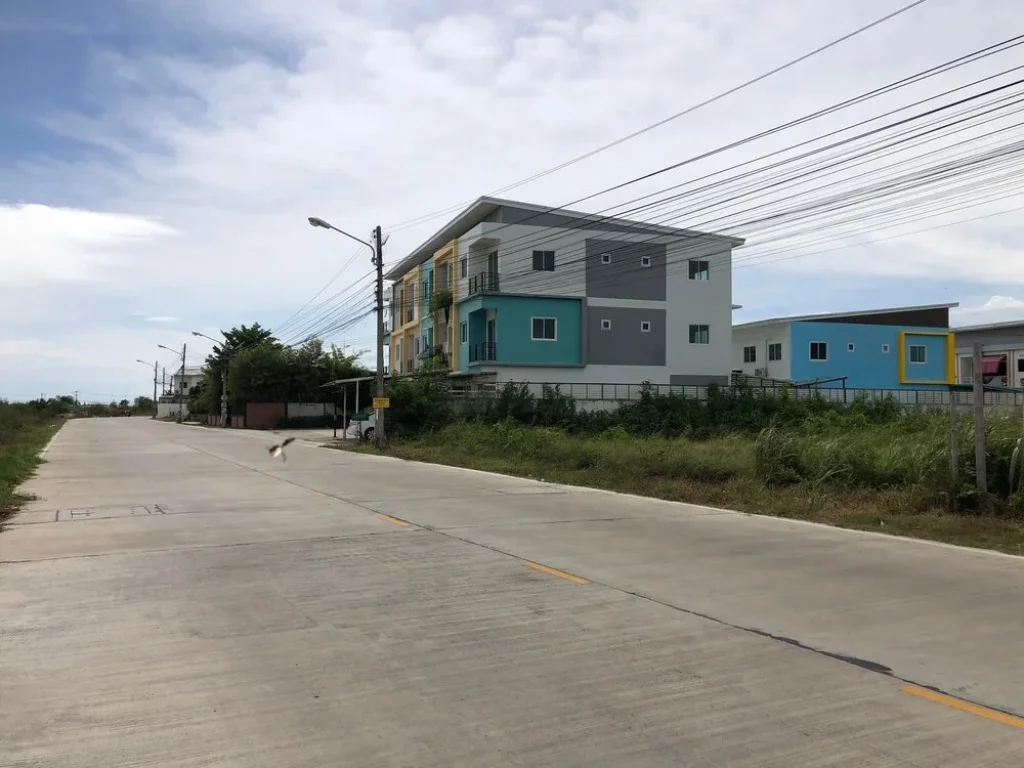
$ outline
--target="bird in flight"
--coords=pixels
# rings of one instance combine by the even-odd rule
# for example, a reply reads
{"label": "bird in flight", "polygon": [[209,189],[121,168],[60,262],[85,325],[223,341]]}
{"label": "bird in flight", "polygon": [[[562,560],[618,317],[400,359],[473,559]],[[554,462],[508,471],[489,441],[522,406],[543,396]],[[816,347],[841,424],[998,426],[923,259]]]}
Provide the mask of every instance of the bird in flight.
{"label": "bird in flight", "polygon": [[286,456],[283,449],[288,445],[293,442],[295,438],[291,437],[288,437],[279,444],[271,446],[269,449],[270,456],[273,458],[281,457],[282,461],[286,461]]}

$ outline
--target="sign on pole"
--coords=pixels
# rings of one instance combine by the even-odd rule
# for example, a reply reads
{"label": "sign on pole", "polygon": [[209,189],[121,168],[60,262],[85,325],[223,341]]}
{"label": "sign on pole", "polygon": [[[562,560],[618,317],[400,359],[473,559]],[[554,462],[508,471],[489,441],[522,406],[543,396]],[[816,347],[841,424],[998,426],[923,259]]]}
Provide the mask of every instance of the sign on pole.
{"label": "sign on pole", "polygon": [[374,409],[388,409],[390,406],[390,397],[374,397],[372,405]]}

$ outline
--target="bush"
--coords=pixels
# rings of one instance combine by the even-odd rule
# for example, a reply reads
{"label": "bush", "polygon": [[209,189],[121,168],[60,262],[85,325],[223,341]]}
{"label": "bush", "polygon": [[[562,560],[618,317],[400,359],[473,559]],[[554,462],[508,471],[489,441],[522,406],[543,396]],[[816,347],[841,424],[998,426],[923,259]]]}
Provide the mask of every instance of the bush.
{"label": "bush", "polygon": [[15,491],[19,484],[28,478],[40,461],[38,454],[54,432],[54,426],[73,411],[72,405],[61,401],[47,401],[39,400],[28,403],[8,403],[0,400],[0,522],[12,513],[22,500]]}

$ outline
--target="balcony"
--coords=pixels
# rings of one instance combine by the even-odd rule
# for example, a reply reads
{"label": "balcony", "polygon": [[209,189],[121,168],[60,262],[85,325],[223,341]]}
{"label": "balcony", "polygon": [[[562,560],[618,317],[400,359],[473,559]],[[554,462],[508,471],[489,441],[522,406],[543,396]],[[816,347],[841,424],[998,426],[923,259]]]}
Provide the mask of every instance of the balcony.
{"label": "balcony", "polygon": [[468,286],[468,296],[471,296],[482,293],[494,293],[499,292],[499,276],[497,272],[483,272],[469,277]]}
{"label": "balcony", "polygon": [[469,364],[477,364],[497,361],[497,346],[495,342],[484,342],[477,344],[471,344],[469,347]]}

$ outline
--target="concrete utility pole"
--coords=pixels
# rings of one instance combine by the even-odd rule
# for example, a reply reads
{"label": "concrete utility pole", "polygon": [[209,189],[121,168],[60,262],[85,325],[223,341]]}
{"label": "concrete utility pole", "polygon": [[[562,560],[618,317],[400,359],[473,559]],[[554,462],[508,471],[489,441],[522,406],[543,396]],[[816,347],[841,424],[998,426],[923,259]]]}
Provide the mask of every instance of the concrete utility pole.
{"label": "concrete utility pole", "polygon": [[187,345],[183,343],[182,351],[181,376],[179,383],[179,389],[181,397],[181,407],[178,412],[182,414],[185,398],[185,377],[186,359]]}
{"label": "concrete utility pole", "polygon": [[222,390],[220,399],[221,421],[222,426],[227,427],[227,407],[228,403],[227,394],[227,382],[231,357],[233,350],[229,349],[225,340],[219,341],[199,332],[193,331],[192,334],[198,337],[205,338],[221,346],[222,356],[223,360],[221,368],[221,382]]}
{"label": "concrete utility pole", "polygon": [[980,341],[973,344],[973,383],[976,473],[977,489],[981,495],[983,504],[987,491],[986,442],[986,427],[984,393],[983,364],[983,347]]}
{"label": "concrete utility pole", "polygon": [[[377,225],[374,232],[374,264],[376,268],[377,349],[376,392],[377,397],[381,398],[385,397],[384,380],[384,310],[383,293],[384,289],[383,280],[383,243],[381,226]],[[384,409],[376,409],[376,425],[374,433],[376,448],[383,449],[386,445],[384,419]]]}

